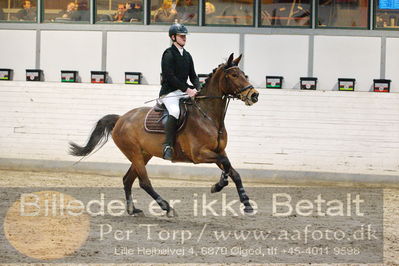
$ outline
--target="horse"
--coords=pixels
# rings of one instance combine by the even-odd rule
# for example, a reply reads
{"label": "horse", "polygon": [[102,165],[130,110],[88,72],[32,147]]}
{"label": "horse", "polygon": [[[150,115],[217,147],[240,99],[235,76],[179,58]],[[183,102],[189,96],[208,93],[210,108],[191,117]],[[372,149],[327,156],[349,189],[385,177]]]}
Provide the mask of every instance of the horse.
{"label": "horse", "polygon": [[[222,171],[220,180],[211,187],[211,193],[220,192],[228,183],[228,176],[232,179],[236,187],[240,201],[244,206],[244,213],[253,213],[253,208],[243,186],[240,175],[232,166],[225,151],[227,143],[227,132],[224,124],[224,120],[230,99],[235,98],[239,99],[249,106],[257,102],[259,94],[257,90],[250,84],[245,75],[238,65],[241,59],[242,55],[235,59],[232,53],[226,63],[222,63],[209,74],[202,89],[192,100],[192,104],[187,106],[188,114],[184,127],[177,135],[172,162],[185,162],[197,164],[204,163],[215,163]],[[93,130],[85,146],[80,146],[70,141],[70,154],[76,156],[88,156],[101,142],[103,146],[111,134],[116,145],[132,164],[123,178],[123,182],[126,201],[126,209],[128,214],[137,216],[144,215],[142,211],[134,206],[131,190],[135,179],[139,177],[139,186],[149,194],[169,217],[177,215],[175,211],[154,189],[147,174],[146,165],[153,156],[162,158],[162,147],[163,135],[155,133],[147,133],[144,127],[144,120],[150,109],[149,107],[142,107],[131,110],[122,116],[113,114],[107,115],[99,120]]]}

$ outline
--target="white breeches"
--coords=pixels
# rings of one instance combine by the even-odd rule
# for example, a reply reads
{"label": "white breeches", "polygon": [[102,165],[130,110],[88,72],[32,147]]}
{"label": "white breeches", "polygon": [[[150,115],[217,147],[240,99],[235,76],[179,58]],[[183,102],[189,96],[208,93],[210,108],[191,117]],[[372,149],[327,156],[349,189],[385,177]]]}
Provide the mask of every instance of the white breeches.
{"label": "white breeches", "polygon": [[188,98],[189,96],[185,94],[185,93],[178,89],[166,95],[162,96],[162,97],[159,101],[165,105],[170,115],[174,116],[177,120],[178,119],[180,114],[179,101],[182,98]]}

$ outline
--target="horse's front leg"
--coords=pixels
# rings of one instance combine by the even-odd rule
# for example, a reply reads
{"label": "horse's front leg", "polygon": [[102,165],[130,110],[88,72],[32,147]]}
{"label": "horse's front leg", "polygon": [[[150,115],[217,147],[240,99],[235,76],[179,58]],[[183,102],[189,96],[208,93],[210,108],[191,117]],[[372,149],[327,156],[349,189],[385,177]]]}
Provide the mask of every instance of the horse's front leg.
{"label": "horse's front leg", "polygon": [[232,167],[230,162],[225,152],[218,154],[210,150],[206,150],[201,152],[197,158],[198,162],[209,163],[213,162],[217,164],[219,168],[223,171],[221,176],[219,182],[212,186],[211,191],[213,193],[221,191],[224,187],[228,185],[228,176],[230,176],[234,182],[236,186],[239,196],[241,202],[244,206],[244,211],[247,213],[252,213],[253,209],[249,201],[249,197],[248,197],[242,184],[241,178],[237,171]]}
{"label": "horse's front leg", "polygon": [[[203,150],[199,153],[198,153],[196,157],[197,163],[216,163],[218,167],[222,170],[222,173],[219,181],[211,187],[211,193],[213,193],[220,192],[224,187],[228,185],[228,180],[229,174],[228,169],[227,169],[230,164],[228,161],[227,157],[224,152],[221,154],[219,154],[211,150],[205,149],[207,150]],[[227,160],[227,162],[224,161]]]}
{"label": "horse's front leg", "polygon": [[220,192],[224,187],[228,185],[228,178],[230,174],[230,171],[232,168],[230,163],[225,152],[221,153],[223,154],[219,154],[216,156],[217,160],[216,165],[217,163],[218,167],[222,170],[222,173],[219,182],[218,182],[212,186],[211,190],[211,194],[212,193]]}
{"label": "horse's front leg", "polygon": [[239,197],[241,202],[244,206],[244,212],[248,213],[252,213],[253,209],[249,201],[249,197],[246,193],[242,183],[241,178],[239,174],[231,165],[229,160],[227,156],[223,155],[222,155],[218,157],[218,160],[217,165],[221,168],[223,172],[219,182],[212,186],[211,192],[218,192],[222,190],[224,186],[228,185],[227,176],[230,176],[234,182],[236,186]]}
{"label": "horse's front leg", "polygon": [[223,170],[219,181],[211,187],[211,193],[213,193],[220,192],[224,187],[228,185],[228,180],[229,174],[224,171]]}

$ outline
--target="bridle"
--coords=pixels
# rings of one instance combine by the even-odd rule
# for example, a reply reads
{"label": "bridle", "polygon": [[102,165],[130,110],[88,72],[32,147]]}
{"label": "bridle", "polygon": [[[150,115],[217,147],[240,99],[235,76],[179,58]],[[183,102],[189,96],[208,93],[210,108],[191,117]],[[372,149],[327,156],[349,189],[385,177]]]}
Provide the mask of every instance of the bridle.
{"label": "bridle", "polygon": [[[232,93],[227,94],[222,96],[198,96],[195,98],[200,99],[204,99],[219,98],[224,99],[222,98],[235,99],[239,99],[245,102],[246,100],[250,100],[250,98],[248,97],[250,93],[254,88],[252,85],[248,85],[240,89],[238,89]],[[226,73],[230,70],[234,68],[238,68],[238,66],[232,66],[222,70]],[[243,97],[242,93],[246,91],[248,90],[248,91]],[[227,80],[227,75],[225,77]]]}
{"label": "bridle", "polygon": [[[251,99],[248,97],[250,93],[254,88],[252,85],[248,85],[243,88],[237,90],[232,94],[229,95],[233,98],[236,98],[241,100],[245,102],[246,101]],[[228,71],[234,68],[239,68],[239,67],[235,65],[224,69],[225,74],[227,74]],[[247,91],[248,91],[244,97],[242,94],[243,92]],[[225,77],[227,80],[227,75]]]}

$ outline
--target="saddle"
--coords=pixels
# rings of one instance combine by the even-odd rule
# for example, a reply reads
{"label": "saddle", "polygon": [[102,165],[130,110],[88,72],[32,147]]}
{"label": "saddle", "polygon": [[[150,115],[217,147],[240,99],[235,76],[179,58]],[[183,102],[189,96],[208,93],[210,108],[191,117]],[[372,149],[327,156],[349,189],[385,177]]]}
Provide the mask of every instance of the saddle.
{"label": "saddle", "polygon": [[[169,114],[164,104],[158,103],[148,111],[144,120],[144,127],[146,132],[153,133],[165,133],[165,125],[167,121],[167,118]],[[187,105],[190,104],[190,99],[180,99],[179,103],[180,109],[180,113],[177,126],[178,128],[177,132],[183,129],[184,126],[187,119],[188,113]]]}

